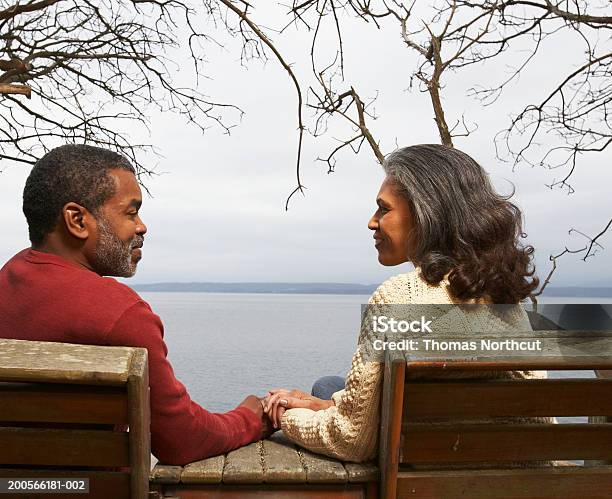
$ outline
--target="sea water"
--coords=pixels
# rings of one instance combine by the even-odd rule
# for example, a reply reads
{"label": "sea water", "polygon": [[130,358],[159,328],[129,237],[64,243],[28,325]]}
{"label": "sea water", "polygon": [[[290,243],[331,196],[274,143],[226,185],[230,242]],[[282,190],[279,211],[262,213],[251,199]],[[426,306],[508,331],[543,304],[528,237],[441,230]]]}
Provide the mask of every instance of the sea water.
{"label": "sea water", "polygon": [[[356,346],[360,322],[361,305],[367,303],[369,296],[362,295],[306,294],[254,294],[162,292],[140,293],[161,318],[165,328],[165,340],[169,349],[168,356],[177,376],[186,386],[192,398],[210,411],[221,412],[234,408],[248,394],[263,396],[271,388],[298,388],[309,392],[313,382],[321,376],[332,375],[345,376],[350,367],[351,358]],[[602,298],[555,298],[540,300],[544,303],[600,303]],[[553,377],[570,377],[580,373],[567,372],[551,373]]]}

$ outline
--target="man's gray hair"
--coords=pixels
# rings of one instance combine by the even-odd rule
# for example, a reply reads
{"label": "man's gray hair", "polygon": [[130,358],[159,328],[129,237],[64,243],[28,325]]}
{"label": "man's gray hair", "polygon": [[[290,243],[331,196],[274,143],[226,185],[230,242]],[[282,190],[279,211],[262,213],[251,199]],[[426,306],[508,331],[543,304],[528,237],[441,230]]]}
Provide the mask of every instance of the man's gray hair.
{"label": "man's gray hair", "polygon": [[108,173],[110,169],[121,169],[135,173],[135,169],[126,157],[113,151],[86,145],[69,144],[53,149],[36,162],[26,182],[23,194],[23,211],[28,222],[30,241],[35,245],[41,244],[46,234],[52,231],[57,223],[63,206],[69,202],[74,202],[83,206],[93,213],[107,200],[114,195],[115,185]]}

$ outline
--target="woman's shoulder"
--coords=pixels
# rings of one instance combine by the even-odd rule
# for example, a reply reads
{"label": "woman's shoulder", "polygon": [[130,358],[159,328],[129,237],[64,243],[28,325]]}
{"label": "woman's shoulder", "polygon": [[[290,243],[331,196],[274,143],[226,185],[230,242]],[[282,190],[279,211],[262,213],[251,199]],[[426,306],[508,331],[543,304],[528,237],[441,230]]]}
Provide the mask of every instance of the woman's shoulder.
{"label": "woman's shoulder", "polygon": [[430,285],[422,278],[420,269],[418,267],[409,272],[396,275],[391,277],[382,283],[374,292],[368,301],[372,304],[405,303],[433,303],[446,302],[451,301],[446,290],[446,285],[444,281],[437,285]]}

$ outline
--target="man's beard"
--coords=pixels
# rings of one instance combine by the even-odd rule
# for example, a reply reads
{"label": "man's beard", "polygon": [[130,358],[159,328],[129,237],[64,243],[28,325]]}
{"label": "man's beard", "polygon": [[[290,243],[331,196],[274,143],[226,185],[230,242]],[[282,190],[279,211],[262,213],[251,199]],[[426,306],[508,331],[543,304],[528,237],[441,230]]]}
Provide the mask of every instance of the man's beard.
{"label": "man's beard", "polygon": [[136,236],[131,240],[127,242],[122,241],[112,230],[108,221],[101,215],[97,216],[98,234],[98,240],[94,255],[95,259],[94,264],[94,270],[99,274],[104,276],[127,277],[131,277],[136,274],[137,262],[132,261],[132,250],[143,246],[144,236]]}

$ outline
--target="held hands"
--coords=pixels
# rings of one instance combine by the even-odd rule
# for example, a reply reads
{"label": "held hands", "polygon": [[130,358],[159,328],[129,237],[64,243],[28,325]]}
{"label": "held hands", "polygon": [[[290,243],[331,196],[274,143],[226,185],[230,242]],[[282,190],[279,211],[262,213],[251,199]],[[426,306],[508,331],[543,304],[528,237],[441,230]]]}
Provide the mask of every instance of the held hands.
{"label": "held hands", "polygon": [[260,439],[265,439],[280,428],[281,419],[286,409],[295,408],[307,408],[315,411],[327,409],[335,404],[330,400],[323,400],[298,390],[275,389],[268,392],[266,396],[261,399],[254,395],[249,395],[241,402],[239,406],[247,408],[260,418],[262,427]]}
{"label": "held hands", "polygon": [[254,395],[248,395],[239,405],[239,407],[245,407],[255,413],[255,415],[259,417],[261,421],[261,434],[259,440],[267,438],[274,433],[275,430],[270,419],[263,409],[264,405],[264,400]]}
{"label": "held hands", "polygon": [[272,422],[274,429],[280,429],[281,419],[286,409],[297,408],[307,408],[315,411],[327,409],[335,404],[330,400],[323,400],[296,389],[290,391],[285,389],[275,389],[268,392],[263,401],[264,411],[268,416]]}

